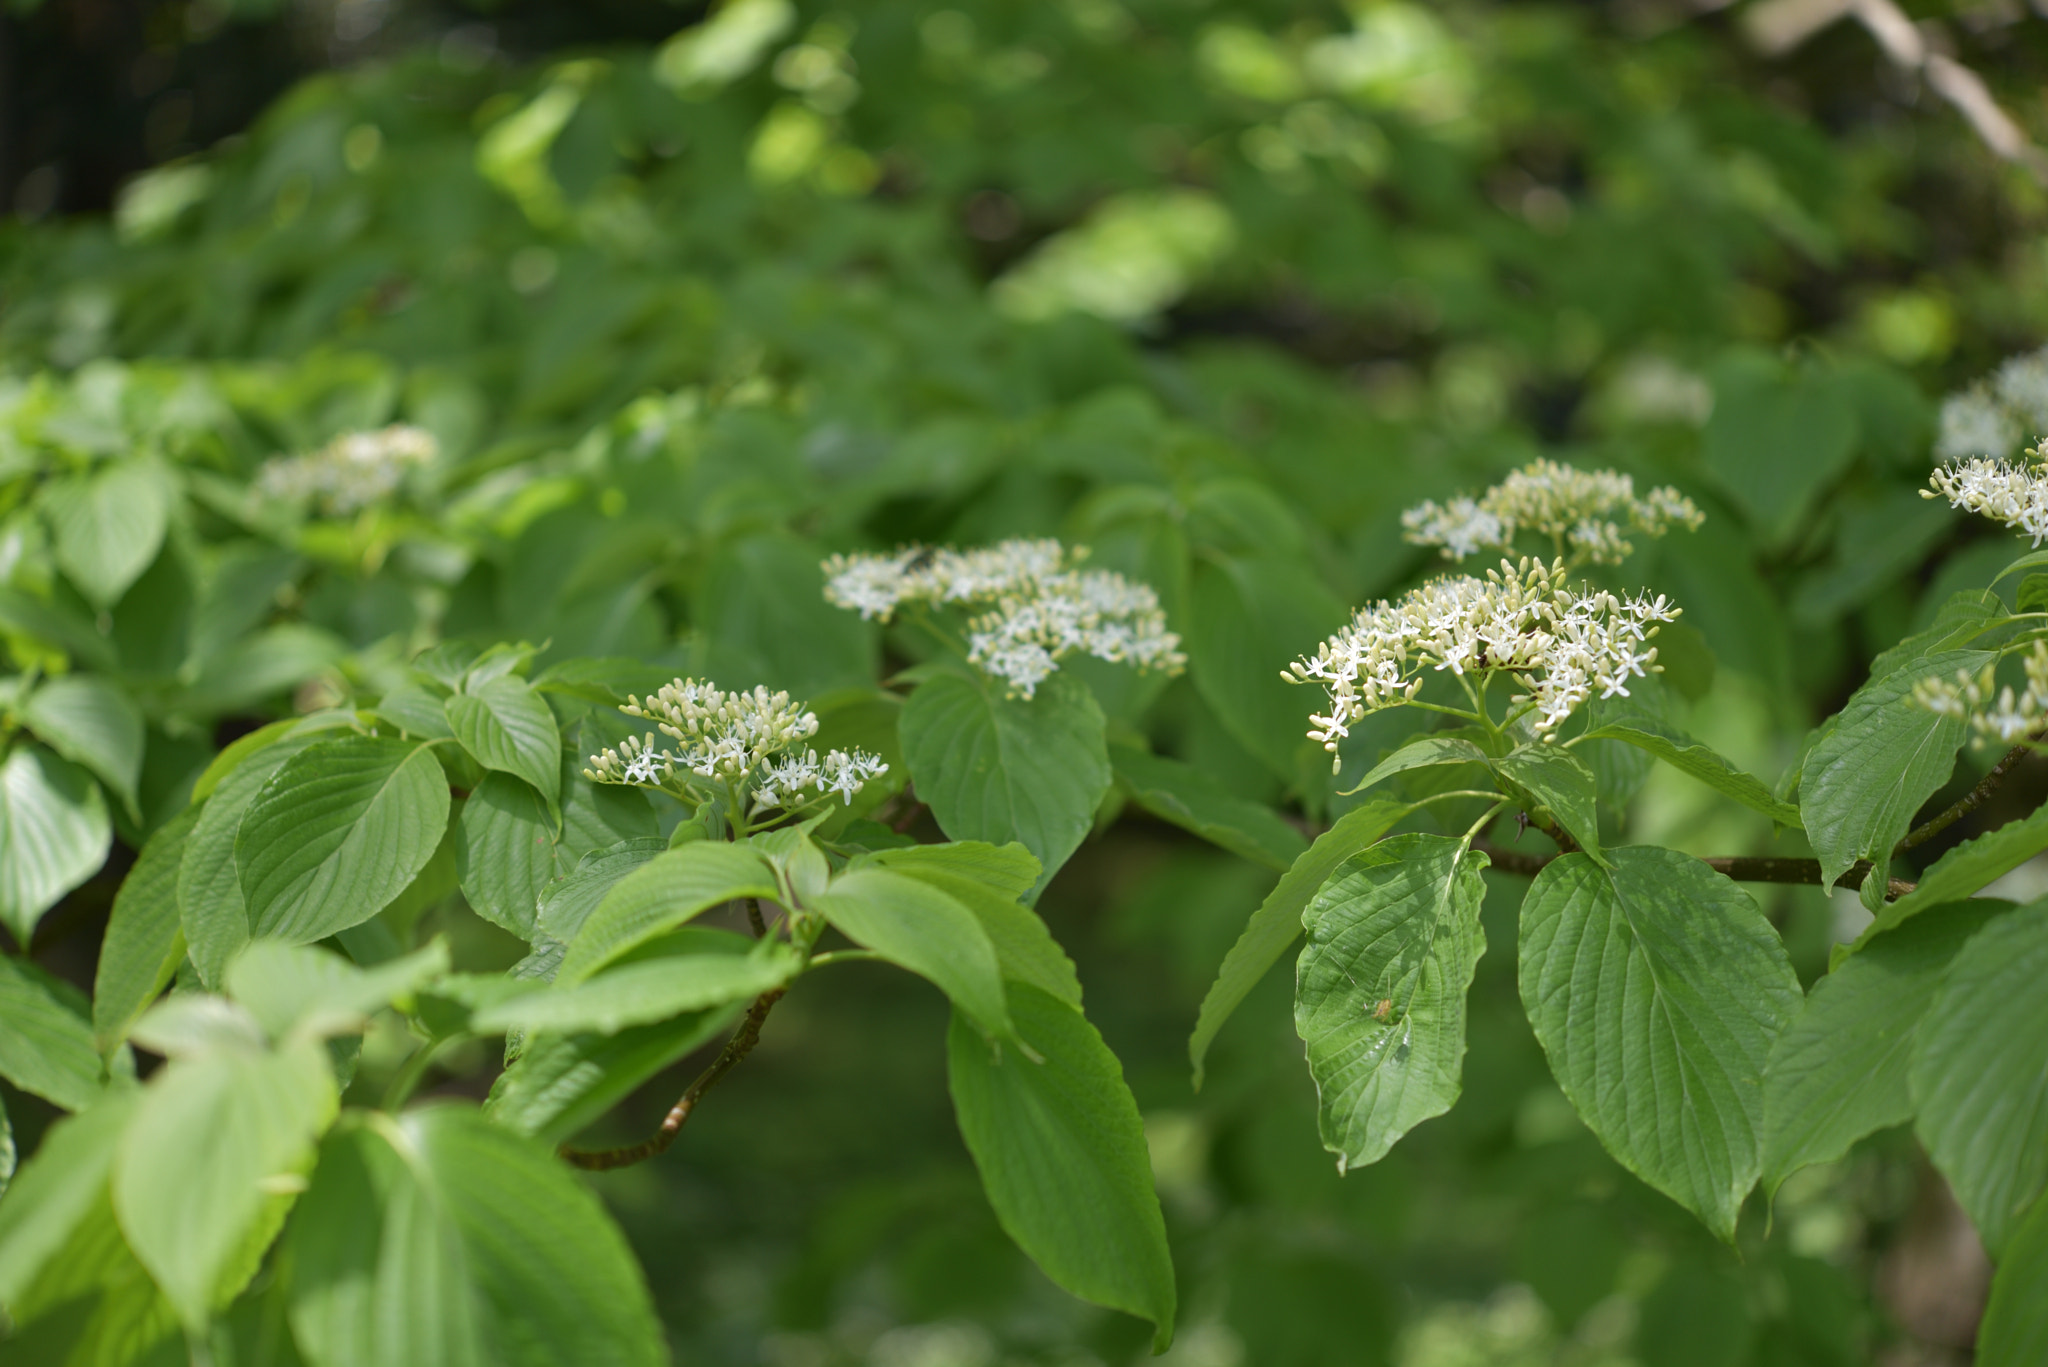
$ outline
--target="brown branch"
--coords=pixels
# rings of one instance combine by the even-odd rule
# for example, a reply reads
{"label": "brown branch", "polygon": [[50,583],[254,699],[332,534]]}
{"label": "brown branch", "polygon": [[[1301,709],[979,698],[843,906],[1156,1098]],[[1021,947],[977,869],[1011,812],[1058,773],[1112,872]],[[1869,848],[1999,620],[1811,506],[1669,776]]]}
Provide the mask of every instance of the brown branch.
{"label": "brown branch", "polygon": [[1895,856],[1922,843],[1984,803],[2000,785],[2008,772],[2031,751],[2033,741],[2039,737],[2030,737],[2027,741],[2015,747],[2002,757],[1973,789],[1949,808],[1906,835],[1893,849]]}
{"label": "brown branch", "polygon": [[[1701,861],[1734,881],[1791,884],[1822,885],[1822,878],[1819,860],[1805,858],[1719,856],[1703,857]],[[1475,848],[1488,855],[1493,867],[1502,872],[1532,877],[1560,855],[1534,855],[1498,846],[1489,841],[1475,841]],[[1841,886],[1859,890],[1873,866],[1867,861],[1859,861],[1840,880]],[[1889,879],[1886,894],[1895,899],[1913,890],[1914,884],[1898,879]]]}
{"label": "brown branch", "polygon": [[653,1136],[637,1144],[610,1149],[587,1150],[564,1146],[559,1150],[560,1157],[573,1166],[588,1170],[608,1170],[632,1165],[660,1155],[670,1147],[702,1097],[756,1046],[764,1020],[787,989],[777,988],[759,996],[749,1008],[738,1029],[711,1065],[692,1082]]}
{"label": "brown branch", "polygon": [[757,939],[765,937],[768,930],[757,898],[749,896],[746,900],[746,908],[750,928]]}

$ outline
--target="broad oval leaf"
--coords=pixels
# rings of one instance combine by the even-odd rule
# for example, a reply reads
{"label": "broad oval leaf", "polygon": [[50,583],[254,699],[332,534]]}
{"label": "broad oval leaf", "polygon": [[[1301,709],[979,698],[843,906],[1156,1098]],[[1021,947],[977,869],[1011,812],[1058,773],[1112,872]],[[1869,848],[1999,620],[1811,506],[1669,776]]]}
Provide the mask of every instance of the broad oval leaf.
{"label": "broad oval leaf", "polygon": [[312,745],[280,766],[251,806],[234,840],[238,874],[251,933],[304,944],[369,920],[408,886],[431,858],[446,829],[450,800],[445,774],[430,744],[351,734]]}
{"label": "broad oval leaf", "polygon": [[698,841],[668,850],[621,879],[586,918],[567,950],[556,979],[564,987],[580,982],[630,950],[716,906],[744,897],[774,898],[780,895],[770,864],[751,848],[722,842]]}
{"label": "broad oval leaf", "polygon": [[1011,984],[1008,1005],[1020,1039],[1044,1061],[1035,1061],[1015,1046],[992,1044],[965,1014],[956,1011],[948,1037],[948,1071],[956,1118],[1001,1225],[1055,1282],[1079,1297],[1149,1319],[1155,1324],[1154,1349],[1161,1352],[1171,1339],[1175,1309],[1174,1273],[1138,1110],[1115,1057],[1079,1011],[1026,984]]}
{"label": "broad oval leaf", "polygon": [[1324,1147],[1337,1155],[1339,1172],[1378,1161],[1414,1125],[1447,1111],[1459,1096],[1466,1041],[1466,996],[1486,943],[1479,922],[1486,856],[1469,852],[1462,841],[1432,834],[1393,836],[1350,858],[1317,893],[1302,915],[1309,940],[1298,961],[1295,1021],[1319,1095],[1318,1124]]}
{"label": "broad oval leaf", "polygon": [[1974,1367],[2030,1367],[2048,1360],[2048,1296],[2042,1293],[2048,1285],[2048,1198],[2037,1199],[2010,1239],[1994,1279],[1975,1345]]}
{"label": "broad oval leaf", "polygon": [[18,1087],[72,1112],[92,1105],[102,1093],[102,1064],[83,998],[73,989],[25,960],[0,955],[0,1073]]}
{"label": "broad oval leaf", "polygon": [[1739,1206],[1759,1175],[1764,1069],[1771,1047],[1800,1006],[1800,991],[1782,943],[1746,892],[1696,859],[1659,847],[1626,847],[1610,851],[1611,870],[1578,853],[1557,859],[1536,876],[1522,908],[1519,979],[1525,1010],[1561,1087],[1610,1153],[1627,1168],[1698,1215],[1724,1239],[1732,1239]]}
{"label": "broad oval leaf", "polygon": [[488,772],[466,800],[456,823],[456,859],[459,883],[468,903],[477,914],[527,940],[534,938],[539,901],[557,876],[559,835],[543,795],[525,781],[507,772]]}
{"label": "broad oval leaf", "polygon": [[291,1322],[302,1350],[315,1367],[553,1367],[658,1367],[668,1360],[643,1276],[623,1237],[596,1198],[542,1148],[461,1106],[437,1104],[396,1118],[373,1115],[328,1137],[292,1235]]}
{"label": "broad oval leaf", "polygon": [[44,496],[55,536],[55,556],[65,573],[87,598],[103,609],[112,605],[154,560],[163,542],[174,495],[167,472],[153,459],[137,458],[112,462],[94,474],[51,485]]}
{"label": "broad oval leaf", "polygon": [[153,1077],[115,1155],[112,1177],[114,1207],[126,1240],[189,1327],[199,1328],[238,1286],[223,1286],[223,1278],[253,1232],[295,1186],[312,1159],[314,1144],[336,1113],[337,1094],[326,1052],[317,1042],[304,1041],[276,1053],[227,1047],[171,1061]]}
{"label": "broad oval leaf", "polygon": [[569,1032],[590,1030],[608,1036],[626,1028],[751,999],[785,985],[802,967],[802,959],[785,944],[769,943],[749,955],[713,954],[666,955],[618,965],[576,985],[531,991],[483,1006],[472,1016],[472,1028],[482,1032],[512,1030]]}
{"label": "broad oval leaf", "polygon": [[122,803],[131,816],[137,814],[137,790],[144,753],[144,722],[140,709],[127,694],[108,681],[94,676],[70,676],[49,681],[33,691],[22,711],[22,719],[39,738],[59,754],[91,771]]}
{"label": "broad oval leaf", "polygon": [[46,1132],[36,1154],[20,1168],[0,1205],[0,1305],[18,1317],[23,1300],[45,1265],[104,1196],[116,1148],[141,1098],[134,1091],[108,1093],[90,1108],[56,1122]]}
{"label": "broad oval leaf", "polygon": [[152,835],[117,893],[100,951],[93,993],[93,1028],[103,1053],[118,1046],[137,1017],[168,984],[186,953],[177,896],[177,883],[189,836],[199,818],[199,809],[187,808]]}
{"label": "broad oval leaf", "polygon": [[1021,841],[1041,863],[1040,890],[1080,844],[1111,781],[1102,711],[1084,685],[1064,672],[1044,680],[1031,700],[1003,698],[997,685],[946,672],[921,683],[904,706],[900,726],[904,752],[918,796],[928,804],[941,829],[954,840]]}
{"label": "broad oval leaf", "polygon": [[1912,1119],[1909,1071],[1916,1041],[1949,964],[1966,941],[2009,904],[1988,901],[1952,904],[1882,937],[1815,983],[1799,1012],[1774,1044],[1766,1067],[1762,1179],[1768,1193],[1799,1167],[1837,1159],[1865,1134]]}
{"label": "broad oval leaf", "polygon": [[656,1074],[729,1030],[743,1009],[735,1004],[605,1035],[594,1031],[534,1036],[492,1086],[484,1111],[494,1122],[519,1133],[536,1135],[550,1142],[561,1142],[583,1129]]}
{"label": "broad oval leaf", "polygon": [[1246,859],[1283,871],[1307,848],[1307,841],[1273,810],[1235,795],[1197,766],[1115,744],[1109,750],[1115,775],[1142,809]]}
{"label": "broad oval leaf", "polygon": [[1468,763],[1489,764],[1489,756],[1472,741],[1453,736],[1425,735],[1403,745],[1368,771],[1350,792],[1361,792],[1396,774],[1419,768]]}
{"label": "broad oval leaf", "polygon": [[561,737],[554,715],[542,697],[520,678],[501,674],[444,700],[443,709],[457,740],[485,768],[515,775],[533,786],[553,808],[559,803]]}
{"label": "broad oval leaf", "polygon": [[1717,752],[1681,732],[1643,718],[1633,718],[1604,724],[1585,733],[1584,740],[1613,739],[1637,748],[1782,825],[1798,828],[1802,820],[1798,808],[1776,798],[1760,780],[1741,770]]}
{"label": "broad oval leaf", "polygon": [[670,846],[658,837],[641,837],[626,840],[585,854],[568,876],[548,886],[540,898],[536,923],[540,933],[566,945],[578,932],[587,918],[615,884],[636,869],[663,853]]}
{"label": "broad oval leaf", "polygon": [[1302,931],[1301,913],[1308,901],[1342,863],[1383,836],[1398,821],[1414,810],[1414,805],[1374,799],[1344,814],[1301,855],[1251,916],[1246,927],[1226,955],[1215,980],[1205,996],[1188,1046],[1195,1089],[1202,1087],[1207,1050],[1224,1023]]}
{"label": "broad oval leaf", "polygon": [[25,949],[39,920],[62,897],[97,872],[103,864],[113,834],[104,798],[85,770],[35,744],[19,744],[0,766],[0,919]]}
{"label": "broad oval leaf", "polygon": [[1543,806],[1548,808],[1559,825],[1597,862],[1606,863],[1600,847],[1597,816],[1597,780],[1592,770],[1568,750],[1552,744],[1527,745],[1493,762],[1498,774],[1528,792]]}
{"label": "broad oval leaf", "polygon": [[2048,902],[2037,902],[1994,919],[1955,955],[1919,1035],[1910,1074],[1917,1132],[1934,1163],[1948,1180],[1996,1261],[2025,1210],[2048,1184],[2048,992]]}
{"label": "broad oval leaf", "polygon": [[972,910],[928,882],[878,868],[851,870],[833,881],[827,892],[811,900],[808,909],[819,914],[849,938],[937,985],[980,1030],[996,1038],[1012,1034],[996,951]]}
{"label": "broad oval leaf", "polygon": [[1968,726],[1962,719],[1940,716],[1910,703],[1911,690],[1922,679],[1954,676],[1958,670],[1976,670],[1993,657],[1988,652],[1959,649],[1916,659],[1858,689],[1841,711],[1834,726],[1805,759],[1799,782],[1801,819],[1821,863],[1823,884],[1830,886],[1859,859],[1870,859],[1877,888],[1886,885],[1891,850],[1907,831],[1917,809],[1947,781]]}
{"label": "broad oval leaf", "polygon": [[886,852],[875,857],[874,865],[925,883],[971,910],[994,948],[1003,978],[1029,984],[1078,1008],[1083,992],[1074,966],[1037,913],[1017,900],[1017,892],[1000,890],[987,881],[954,870],[939,861],[890,857],[950,848],[942,845]]}

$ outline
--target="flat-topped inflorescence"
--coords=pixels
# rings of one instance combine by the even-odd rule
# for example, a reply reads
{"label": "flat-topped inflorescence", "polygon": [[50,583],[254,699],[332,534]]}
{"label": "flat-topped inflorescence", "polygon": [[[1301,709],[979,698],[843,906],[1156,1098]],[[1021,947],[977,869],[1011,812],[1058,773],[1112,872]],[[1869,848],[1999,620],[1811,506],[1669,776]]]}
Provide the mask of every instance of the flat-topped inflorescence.
{"label": "flat-topped inflorescence", "polygon": [[1915,683],[1911,697],[1915,704],[1938,715],[1965,719],[1974,733],[1973,744],[1980,745],[1990,739],[2006,745],[2038,742],[2048,725],[2048,641],[2035,640],[2022,660],[2026,685],[2017,692],[2010,686],[1998,687],[1995,676],[1996,664],[1987,664],[1977,671],[1959,670],[1953,678],[1928,678]]}
{"label": "flat-topped inflorescence", "polygon": [[2024,452],[2030,461],[2013,461],[1985,456],[1953,460],[1935,470],[1930,479],[1930,489],[1922,491],[1922,498],[1945,497],[1953,507],[1979,514],[2024,533],[2037,548],[2048,535],[2048,438]]}
{"label": "flat-topped inflorescence", "polygon": [[1996,372],[1950,395],[1942,404],[1935,454],[1944,461],[1961,461],[1973,457],[2009,458],[2029,434],[2048,433],[2048,346],[2008,358]]}
{"label": "flat-topped inflorescence", "polygon": [[408,469],[429,464],[438,454],[438,443],[432,434],[417,426],[394,424],[378,430],[348,433],[337,437],[315,452],[291,457],[279,457],[266,462],[257,475],[254,487],[269,497],[291,502],[314,501],[326,514],[349,514],[386,498],[400,486]]}
{"label": "flat-topped inflorescence", "polygon": [[1143,669],[1179,673],[1187,663],[1177,634],[1169,630],[1155,590],[1114,572],[1078,568],[1086,550],[1065,548],[1058,541],[1010,539],[991,547],[969,549],[904,547],[892,552],[833,556],[824,563],[826,599],[836,605],[886,622],[905,604],[984,608],[968,622],[969,660],[990,675],[1004,680],[1012,694],[1030,698],[1063,658],[1077,652]]}
{"label": "flat-topped inflorescence", "polygon": [[1518,697],[1538,734],[1547,739],[1588,698],[1629,694],[1628,681],[1656,669],[1655,624],[1675,620],[1680,611],[1662,596],[1625,598],[1604,590],[1566,587],[1563,559],[1549,565],[1526,557],[1519,564],[1505,560],[1485,578],[1449,576],[1425,583],[1397,600],[1358,610],[1350,624],[1281,674],[1291,683],[1321,682],[1328,696],[1328,713],[1312,716],[1308,735],[1334,754],[1350,725],[1371,712],[1413,701],[1430,671],[1457,675],[1507,672],[1529,691]]}
{"label": "flat-topped inflorescence", "polygon": [[1677,489],[1664,485],[1638,498],[1631,476],[1610,470],[1586,471],[1540,458],[1476,498],[1461,495],[1443,504],[1430,500],[1402,513],[1405,539],[1415,544],[1441,546],[1446,558],[1462,560],[1483,550],[1508,551],[1519,534],[1548,538],[1556,552],[1578,562],[1617,564],[1634,550],[1628,534],[1660,537],[1675,524],[1694,531],[1704,519],[1699,509]]}
{"label": "flat-topped inflorescence", "polygon": [[751,803],[750,814],[775,809],[792,809],[836,795],[849,804],[864,783],[888,770],[881,758],[858,749],[828,751],[821,760],[814,748],[795,748],[818,732],[818,718],[784,692],[723,690],[708,682],[678,678],[645,699],[632,695],[620,711],[656,723],[657,730],[679,744],[675,750],[662,748],[652,732],[591,757],[585,775],[594,781],[661,788],[683,795],[698,788],[697,797],[716,789]]}

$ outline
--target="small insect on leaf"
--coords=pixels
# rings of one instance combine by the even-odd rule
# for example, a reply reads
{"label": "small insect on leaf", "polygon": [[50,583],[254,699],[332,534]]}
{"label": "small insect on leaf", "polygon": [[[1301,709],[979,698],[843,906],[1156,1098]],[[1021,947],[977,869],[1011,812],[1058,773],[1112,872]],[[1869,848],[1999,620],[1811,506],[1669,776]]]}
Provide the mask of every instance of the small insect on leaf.
{"label": "small insect on leaf", "polygon": [[1381,999],[1374,1006],[1371,1014],[1375,1020],[1386,1022],[1390,1020],[1393,1010],[1393,1002],[1389,999]]}

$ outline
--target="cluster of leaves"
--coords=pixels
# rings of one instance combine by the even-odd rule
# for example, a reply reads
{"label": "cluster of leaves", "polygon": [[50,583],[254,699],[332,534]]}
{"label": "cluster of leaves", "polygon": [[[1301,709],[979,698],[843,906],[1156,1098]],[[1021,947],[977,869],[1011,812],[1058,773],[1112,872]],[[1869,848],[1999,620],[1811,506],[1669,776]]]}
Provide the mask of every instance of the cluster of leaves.
{"label": "cluster of leaves", "polygon": [[[1062,1286],[1170,1327],[1176,1300],[1166,1234],[1259,1361],[1325,1360],[1258,1311],[1335,1279],[1363,1361],[1389,1351],[1393,1270],[1318,1223],[1346,1200],[1298,1175],[1317,1162],[1275,1065],[1294,1041],[1222,1048],[1203,1114],[1243,1221],[1152,1198],[1137,1113],[1195,1114],[1143,1042],[1128,1090],[1035,906],[1161,903],[1117,1002],[1111,1037],[1178,1031],[1244,912],[1278,875],[1204,1007],[1195,1054],[1307,926],[1295,1001],[1326,1143],[1349,1168],[1413,1174],[1396,1138],[1455,1099],[1469,1036],[1493,1099],[1437,1123],[1472,1168],[1515,1146],[1549,1072],[1609,1154],[1731,1239],[1748,1191],[1910,1118],[2000,1258],[2006,1336],[2041,1255],[2038,1141],[1981,1061],[2037,1035],[2018,992],[1945,987],[2032,962],[2039,918],[1985,903],[1928,919],[2041,849],[2027,820],[1932,863],[1910,897],[1884,902],[1897,845],[1950,779],[1962,731],[1899,700],[2015,629],[1984,584],[2009,556],[1920,499],[1936,384],[1906,368],[2040,329],[2038,261],[1934,260],[1889,201],[1978,158],[1824,135],[1762,93],[1713,34],[1682,28],[1645,41],[1575,8],[1376,5],[1304,17],[1263,7],[864,5],[856,16],[741,0],[665,45],[517,71],[470,62],[460,44],[301,87],[239,145],[143,179],[112,223],[0,227],[0,622],[11,673],[0,701],[0,915],[20,948],[61,956],[130,851],[87,1003],[25,957],[9,958],[0,1075],[68,1111],[0,1209],[0,1305],[57,1360],[130,1361],[185,1327],[322,1361],[558,1358],[579,1315],[636,1362],[660,1339],[615,1229],[542,1148],[596,1125],[650,1079],[837,954],[876,953],[933,980],[954,1004],[945,1052],[958,1122],[999,1223]],[[1687,614],[1661,638],[1669,687],[1593,713],[1555,745],[1382,714],[1355,728],[1334,779],[1278,669],[1368,600],[1435,567],[1399,535],[1403,507],[1473,488],[1540,452],[1679,486],[1709,514],[1699,536],[1639,550],[1611,578],[1673,593]],[[1180,680],[1072,661],[1027,700],[1009,697],[914,621],[881,632],[822,599],[827,551],[1055,534],[1157,592],[1190,660]],[[809,830],[746,836],[582,776],[585,757],[627,734],[616,703],[682,673],[808,695],[829,737],[887,758],[890,778]],[[1729,829],[1833,880],[1860,863],[1874,935],[1825,978],[1765,918],[1780,912],[1684,854],[1629,844],[1654,758],[1756,814]],[[441,449],[393,498],[346,515],[264,497],[264,462],[402,419]],[[1875,647],[1905,636],[1771,789],[1685,732],[1734,689],[1779,733],[1831,712]],[[1471,818],[1502,799],[1565,837],[1514,913]],[[1619,1217],[1579,1201],[1564,1220],[1633,1221],[1672,1261],[1645,1315],[1726,1274],[1647,1204]],[[1136,892],[1074,860],[1092,831],[1138,866],[1163,821],[1229,853],[1184,845]],[[1857,1314],[1823,1333],[1736,1284],[1734,1321],[1856,1361]],[[489,1102],[404,1106],[422,1076],[487,1072],[476,1036],[509,1038]],[[1586,1293],[1519,1259],[1566,1328],[1624,1279],[1618,1252]],[[904,848],[871,817],[906,779],[945,842]],[[805,1247],[800,1274],[854,1284],[860,1239],[833,1225]],[[684,922],[749,895],[784,913],[761,941]],[[1843,1274],[1778,1242],[1754,1266],[1842,1299]],[[1588,1140],[1571,1180],[1610,1193],[1612,1168]],[[171,1059],[136,1089],[129,1040]],[[1840,1032],[1875,1053],[1848,1088]],[[866,949],[811,951],[826,927]]]}

